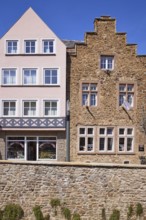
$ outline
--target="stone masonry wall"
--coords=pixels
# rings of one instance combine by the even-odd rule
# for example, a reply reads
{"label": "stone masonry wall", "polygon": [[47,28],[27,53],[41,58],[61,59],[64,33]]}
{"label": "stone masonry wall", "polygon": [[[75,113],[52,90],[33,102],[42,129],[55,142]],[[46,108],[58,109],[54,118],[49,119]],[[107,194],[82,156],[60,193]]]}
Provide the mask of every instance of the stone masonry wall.
{"label": "stone masonry wall", "polygon": [[24,220],[35,220],[31,209],[36,205],[40,205],[44,214],[50,213],[51,217],[51,220],[64,220],[64,219],[60,212],[55,218],[53,213],[54,213],[50,205],[51,198],[56,198],[60,199],[61,203],[65,203],[72,213],[76,212],[80,214],[82,220],[102,220],[101,213],[103,208],[105,207],[107,219],[108,219],[113,209],[117,209],[120,210],[120,220],[126,220],[128,206],[132,205],[135,207],[137,203],[141,203],[144,209],[144,215],[146,215],[146,202],[145,198],[146,186],[146,166],[114,165],[88,164],[66,163],[57,163],[52,164],[32,162],[33,163],[17,163],[5,161],[0,161],[0,209],[3,209],[8,202],[18,203],[23,207],[25,214]]}
{"label": "stone masonry wall", "polygon": [[[94,32],[89,32],[85,34],[85,41],[77,44],[71,53],[71,48],[68,52],[67,77],[67,87],[68,97],[70,100],[70,110],[71,120],[70,124],[71,150],[71,160],[74,161],[106,162],[123,163],[127,160],[131,163],[140,163],[139,156],[146,156],[146,142],[143,127],[144,118],[146,118],[146,107],[145,103],[146,97],[146,56],[138,56],[136,53],[136,44],[126,44],[126,33],[116,33],[115,19],[108,17],[102,17],[98,19],[95,19],[94,26]],[[95,147],[94,152],[79,152],[78,126],[95,126],[95,128],[104,127],[114,127],[115,133],[114,139],[115,141],[114,151],[112,153],[108,152],[99,152],[98,147],[97,130],[95,133]],[[119,89],[118,88],[119,83],[135,83],[135,107],[126,113],[123,108],[118,106]],[[118,152],[118,127],[134,127],[134,152]],[[98,83],[98,104],[96,107],[90,106],[87,108],[82,105],[82,95],[81,86],[83,82],[94,83]],[[110,56],[114,56],[114,69],[109,74],[100,68],[100,55]],[[139,145],[144,145],[144,152],[139,152]]]}

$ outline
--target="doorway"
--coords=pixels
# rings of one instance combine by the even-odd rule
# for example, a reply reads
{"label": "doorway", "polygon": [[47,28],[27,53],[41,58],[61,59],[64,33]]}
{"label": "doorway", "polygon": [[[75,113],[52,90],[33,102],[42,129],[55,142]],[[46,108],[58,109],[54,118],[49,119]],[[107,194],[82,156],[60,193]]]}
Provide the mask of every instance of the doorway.
{"label": "doorway", "polygon": [[37,159],[37,154],[36,151],[37,153],[36,146],[36,142],[34,141],[27,141],[27,160],[36,161]]}

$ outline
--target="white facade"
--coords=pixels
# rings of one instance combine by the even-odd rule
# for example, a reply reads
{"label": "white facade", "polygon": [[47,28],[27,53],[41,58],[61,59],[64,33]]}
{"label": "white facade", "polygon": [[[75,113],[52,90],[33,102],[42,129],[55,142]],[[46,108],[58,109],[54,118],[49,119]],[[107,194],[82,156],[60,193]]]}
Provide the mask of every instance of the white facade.
{"label": "white facade", "polygon": [[[11,137],[10,131],[23,131],[23,134],[18,135],[23,137],[22,142],[25,140],[25,154],[23,159],[27,160],[27,142],[29,139],[29,132],[26,137],[25,132],[31,130],[31,136],[36,138],[36,146],[38,146],[36,150],[37,158],[39,160],[39,137],[44,136],[43,131],[65,131],[66,99],[66,47],[63,43],[37,15],[30,7],[23,15],[0,40],[0,70],[1,74],[0,81],[0,122],[1,130],[10,133],[6,138],[5,145],[9,144]],[[38,130],[40,131],[39,135],[32,134],[32,132]],[[55,143],[57,143],[57,136],[54,132],[55,139]],[[13,138],[18,142],[19,138]],[[6,159],[9,159],[6,152]],[[51,140],[46,138],[48,142]],[[14,132],[12,136],[15,136]]]}

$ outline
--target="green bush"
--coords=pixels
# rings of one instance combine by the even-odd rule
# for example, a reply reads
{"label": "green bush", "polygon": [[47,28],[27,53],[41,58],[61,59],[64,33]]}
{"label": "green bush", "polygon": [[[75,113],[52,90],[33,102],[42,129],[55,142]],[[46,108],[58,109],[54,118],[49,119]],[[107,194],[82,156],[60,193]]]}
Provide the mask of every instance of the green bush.
{"label": "green bush", "polygon": [[4,211],[0,210],[0,220],[2,220],[3,216],[3,212]]}
{"label": "green bush", "polygon": [[139,203],[137,203],[136,208],[136,214],[137,216],[141,216],[143,213],[143,208],[141,204]]}
{"label": "green bush", "polygon": [[112,215],[110,216],[110,220],[119,220],[120,218],[120,211],[115,209],[114,208]]}
{"label": "green bush", "polygon": [[8,204],[4,209],[3,213],[3,217],[2,220],[19,220],[24,216],[24,212],[20,205],[14,204]]}
{"label": "green bush", "polygon": [[65,219],[70,220],[71,218],[71,213],[69,209],[64,207],[62,209],[62,214],[64,215]]}
{"label": "green bush", "polygon": [[132,217],[133,213],[133,206],[131,204],[128,208],[127,216],[127,220],[128,220]]}
{"label": "green bush", "polygon": [[44,218],[44,220],[50,220],[50,215],[48,213]]}
{"label": "green bush", "polygon": [[103,208],[102,211],[102,220],[106,220],[106,215],[105,208]]}
{"label": "green bush", "polygon": [[61,205],[60,202],[60,200],[58,199],[51,199],[51,202],[50,203],[52,207],[53,208]]}
{"label": "green bush", "polygon": [[78,213],[74,213],[73,216],[72,220],[81,220],[80,215]]}
{"label": "green bush", "polygon": [[40,206],[36,205],[33,209],[33,210],[35,217],[36,220],[44,220],[43,214],[41,210]]}

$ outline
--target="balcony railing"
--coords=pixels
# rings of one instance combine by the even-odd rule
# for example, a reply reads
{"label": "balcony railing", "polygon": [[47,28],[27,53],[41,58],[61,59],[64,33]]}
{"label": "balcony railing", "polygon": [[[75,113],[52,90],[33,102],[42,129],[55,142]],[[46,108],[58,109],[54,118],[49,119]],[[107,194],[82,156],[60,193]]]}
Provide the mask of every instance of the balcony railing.
{"label": "balcony railing", "polygon": [[27,117],[29,118],[19,117],[11,118],[13,117],[8,117],[6,118],[0,118],[0,127],[3,128],[41,128],[65,128],[65,117],[61,117],[47,118],[43,118],[38,117],[34,118]]}

